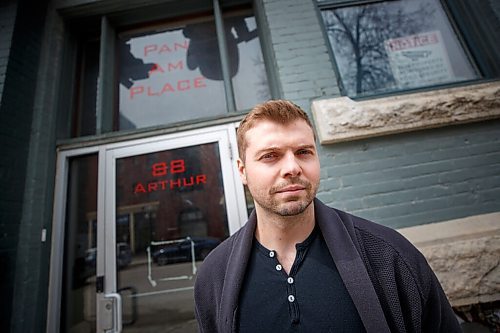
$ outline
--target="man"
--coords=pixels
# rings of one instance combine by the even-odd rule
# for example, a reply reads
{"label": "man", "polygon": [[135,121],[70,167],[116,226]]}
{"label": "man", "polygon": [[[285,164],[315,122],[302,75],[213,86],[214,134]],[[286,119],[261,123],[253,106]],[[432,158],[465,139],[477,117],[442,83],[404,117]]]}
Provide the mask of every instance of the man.
{"label": "man", "polygon": [[208,256],[199,271],[195,285],[196,315],[201,332],[448,332],[459,332],[460,328],[441,286],[424,258],[407,240],[393,230],[338,210],[326,206],[315,198],[320,178],[320,166],[312,124],[305,113],[296,105],[288,101],[279,100],[267,102],[257,106],[243,119],[238,130],[238,145],[240,158],[237,162],[241,180],[248,188],[254,199],[255,209],[245,226],[225,241]]}

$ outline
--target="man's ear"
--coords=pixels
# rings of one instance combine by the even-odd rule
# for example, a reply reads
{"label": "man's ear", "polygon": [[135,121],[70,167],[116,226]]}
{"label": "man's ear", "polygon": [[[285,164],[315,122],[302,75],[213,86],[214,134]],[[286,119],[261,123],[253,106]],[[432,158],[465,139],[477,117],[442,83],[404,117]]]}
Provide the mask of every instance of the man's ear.
{"label": "man's ear", "polygon": [[239,172],[240,178],[243,184],[246,185],[247,185],[246,171],[246,168],[243,161],[242,162],[241,158],[238,158],[237,161],[237,167]]}

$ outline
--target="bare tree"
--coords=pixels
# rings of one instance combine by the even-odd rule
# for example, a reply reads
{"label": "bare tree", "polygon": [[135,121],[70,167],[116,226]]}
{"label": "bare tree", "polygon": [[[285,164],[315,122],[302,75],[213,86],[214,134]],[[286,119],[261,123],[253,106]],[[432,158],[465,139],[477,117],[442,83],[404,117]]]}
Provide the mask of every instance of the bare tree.
{"label": "bare tree", "polygon": [[435,10],[428,2],[422,2],[413,11],[404,6],[410,1],[393,2],[335,9],[323,11],[323,15],[326,27],[341,73],[345,87],[349,94],[360,95],[367,91],[376,92],[387,90],[394,86],[395,82],[384,45],[385,40],[414,34],[428,29],[430,23]]}

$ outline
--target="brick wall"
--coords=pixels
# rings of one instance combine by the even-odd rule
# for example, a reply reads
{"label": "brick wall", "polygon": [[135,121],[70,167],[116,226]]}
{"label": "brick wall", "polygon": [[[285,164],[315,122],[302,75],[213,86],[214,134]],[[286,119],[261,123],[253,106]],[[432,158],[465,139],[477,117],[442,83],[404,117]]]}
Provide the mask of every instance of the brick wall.
{"label": "brick wall", "polygon": [[291,100],[305,109],[309,109],[311,99],[329,96],[339,96],[339,91],[332,63],[330,59],[326,39],[319,25],[319,18],[313,1],[295,0],[265,0],[265,7],[266,15],[271,33],[271,39],[274,49],[279,78],[283,91],[284,98]]}
{"label": "brick wall", "polygon": [[[330,205],[393,227],[404,227],[499,211],[500,204],[500,120],[472,124],[441,128],[332,145],[323,145],[319,148],[322,166],[322,182],[318,197]],[[292,100],[309,112],[312,99],[339,96],[336,77],[328,51],[327,40],[322,31],[320,17],[313,1],[293,0],[264,0],[266,14],[271,31],[271,39],[276,55],[276,60],[284,97]]]}
{"label": "brick wall", "polygon": [[500,121],[492,121],[396,135],[350,143],[333,145],[322,150],[323,182],[321,189],[320,198],[332,205],[389,226],[398,228],[498,211],[500,206]]}

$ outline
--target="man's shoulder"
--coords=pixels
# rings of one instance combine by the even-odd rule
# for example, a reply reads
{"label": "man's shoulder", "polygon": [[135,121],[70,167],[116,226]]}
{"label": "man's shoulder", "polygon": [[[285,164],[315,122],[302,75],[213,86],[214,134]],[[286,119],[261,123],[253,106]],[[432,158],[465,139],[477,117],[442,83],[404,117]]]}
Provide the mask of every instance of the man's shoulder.
{"label": "man's shoulder", "polygon": [[357,240],[367,245],[374,244],[379,244],[379,246],[386,246],[403,255],[419,253],[415,246],[396,230],[392,228],[352,214],[335,208],[331,208],[344,224],[351,225],[355,232]]}
{"label": "man's shoulder", "polygon": [[413,244],[395,229],[360,217],[354,216],[354,227],[362,239],[367,242],[371,240],[376,241],[382,244],[385,244],[401,254],[412,254],[418,251]]}
{"label": "man's shoulder", "polygon": [[426,260],[417,248],[408,240],[396,230],[394,229],[341,210],[327,206],[330,214],[338,218],[347,230],[352,230],[351,235],[358,247],[362,248],[364,252],[374,255],[380,254],[391,255],[394,259],[399,258],[411,266],[423,264],[426,265]]}
{"label": "man's shoulder", "polygon": [[349,214],[352,221],[356,236],[356,241],[361,250],[363,259],[367,265],[374,267],[386,267],[391,264],[392,269],[402,272],[408,272],[415,282],[421,286],[428,286],[432,275],[430,267],[422,253],[407,239],[395,229],[371,221],[345,212],[340,212],[341,215]]}

